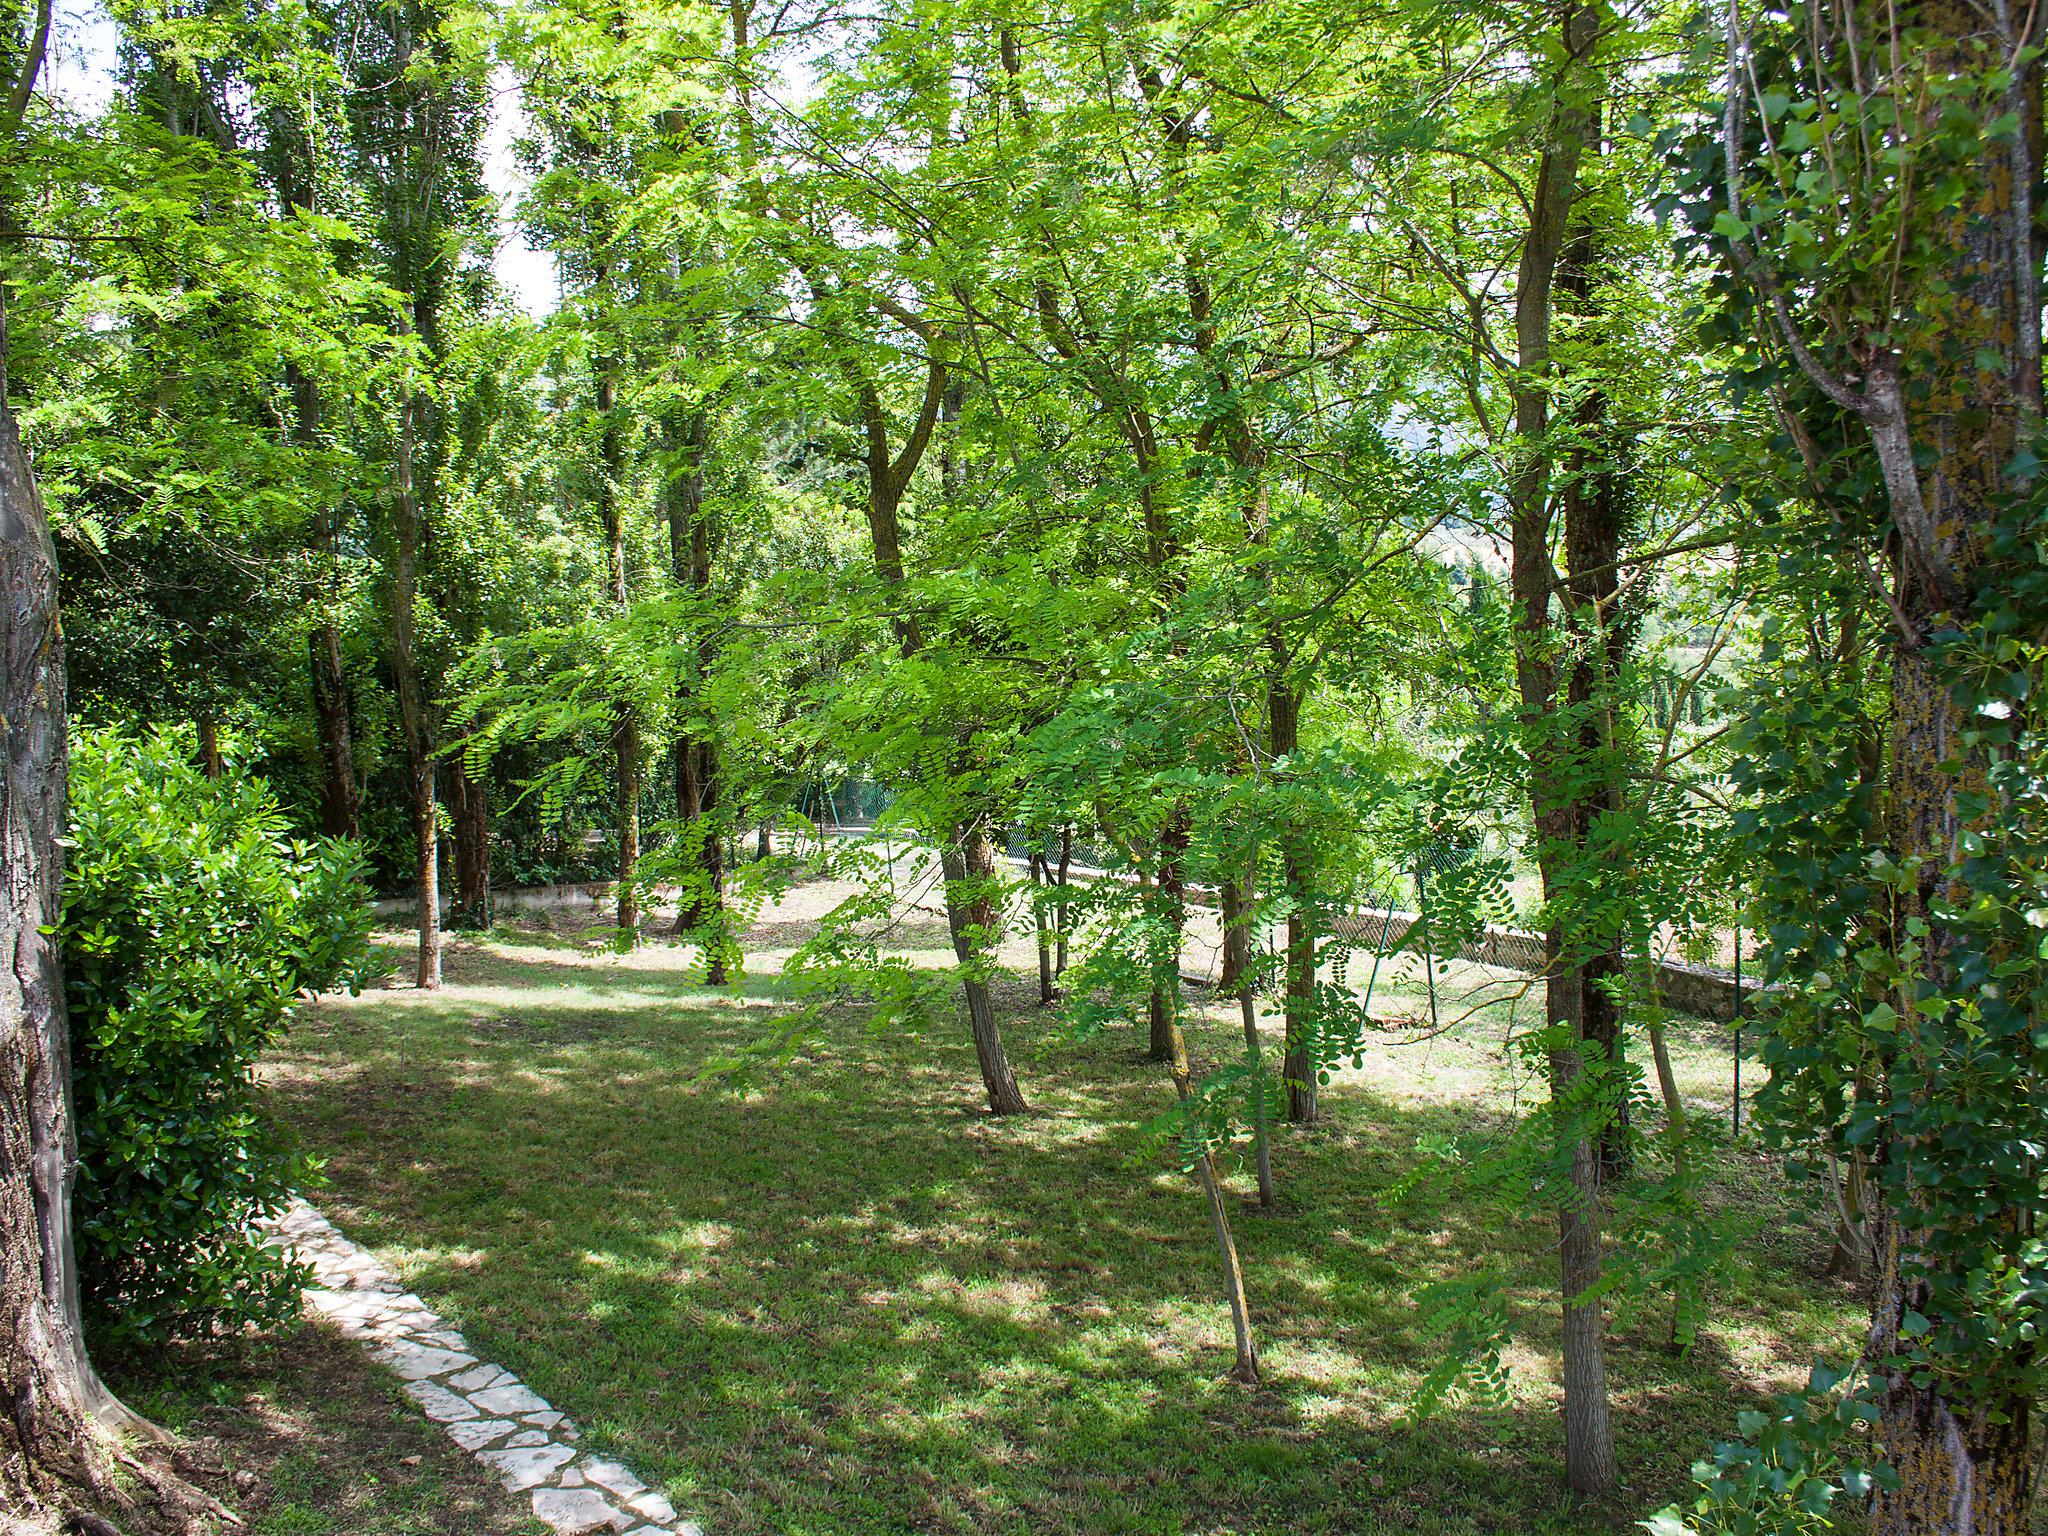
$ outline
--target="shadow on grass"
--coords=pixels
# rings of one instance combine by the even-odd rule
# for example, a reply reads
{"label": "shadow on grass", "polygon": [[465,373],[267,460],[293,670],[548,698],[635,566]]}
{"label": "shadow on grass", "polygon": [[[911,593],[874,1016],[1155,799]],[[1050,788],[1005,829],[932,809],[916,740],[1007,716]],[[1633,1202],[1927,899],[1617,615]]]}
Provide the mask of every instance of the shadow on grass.
{"label": "shadow on grass", "polygon": [[[480,947],[458,962],[448,994],[368,997],[308,1014],[273,1067],[276,1104],[329,1167],[328,1207],[353,1235],[388,1252],[430,1302],[719,1532],[1578,1532],[1613,1528],[1684,1491],[1686,1467],[1771,1369],[1789,1369],[1842,1328],[1841,1307],[1805,1274],[1811,1258],[1795,1242],[1781,1269],[1742,1264],[1701,1346],[1680,1360],[1663,1351],[1660,1314],[1614,1342],[1617,1427],[1630,1486],[1609,1505],[1573,1506],[1558,1475],[1550,1223],[1480,1199],[1385,1199],[1423,1134],[1462,1130],[1457,1109],[1335,1086],[1330,1126],[1282,1138],[1280,1207],[1261,1213],[1235,1176],[1236,1220],[1270,1383],[1251,1394],[1221,1382],[1230,1341],[1205,1216],[1192,1184],[1129,1132],[1172,1099],[1159,1069],[1134,1065],[1126,1030],[1078,1042],[1039,1015],[1006,1019],[1037,1113],[1001,1122],[985,1116],[964,1028],[870,1032],[848,1023],[748,1095],[693,1081],[698,1066],[763,1027],[759,1011],[666,972],[497,955]],[[1521,1388],[1507,1405],[1460,1404],[1417,1426],[1399,1413],[1444,1346],[1420,1330],[1414,1286],[1495,1269],[1517,1315]],[[1792,1234],[1805,1219],[1780,1188],[1738,1169],[1748,1201],[1764,1188]],[[1202,1025],[1194,1045],[1219,1060],[1233,1049],[1226,1027]],[[773,986],[756,978],[737,1001],[758,1004]]]}

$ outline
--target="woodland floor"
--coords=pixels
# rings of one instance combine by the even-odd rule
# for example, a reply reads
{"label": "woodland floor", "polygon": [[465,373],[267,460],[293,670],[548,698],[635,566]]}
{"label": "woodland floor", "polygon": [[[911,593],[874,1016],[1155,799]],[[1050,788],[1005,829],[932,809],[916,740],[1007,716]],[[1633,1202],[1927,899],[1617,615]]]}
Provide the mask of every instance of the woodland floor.
{"label": "woodland floor", "polygon": [[[328,1166],[319,1204],[491,1358],[513,1369],[715,1536],[880,1536],[884,1533],[1569,1533],[1620,1529],[1688,1489],[1687,1467],[1749,1402],[1854,1339],[1854,1297],[1823,1275],[1824,1225],[1813,1193],[1788,1186],[1768,1153],[1727,1141],[1727,1030],[1680,1023],[1675,1051],[1713,1166],[1709,1205],[1745,1231],[1690,1354],[1667,1351],[1668,1307],[1619,1316],[1610,1364],[1625,1490],[1608,1505],[1575,1504],[1562,1493],[1559,1460],[1552,1215],[1504,1196],[1393,1190],[1436,1143],[1497,1131],[1518,1084],[1501,1043],[1535,1008],[1474,967],[1454,967],[1438,1000],[1452,1031],[1409,1045],[1392,1034],[1326,1090],[1327,1124],[1279,1142],[1279,1208],[1260,1213],[1245,1169],[1231,1169],[1234,1215],[1269,1379],[1258,1392],[1228,1385],[1229,1329],[1200,1195],[1135,1128],[1167,1106],[1172,1090],[1130,1027],[1085,1038],[1035,1008],[1024,980],[1003,987],[1010,1050],[1036,1113],[1002,1122],[986,1117],[964,1024],[872,1031],[850,1016],[746,1094],[696,1078],[704,1062],[759,1034],[778,1006],[776,965],[847,888],[819,881],[763,912],[749,939],[749,978],[726,991],[693,985],[684,953],[657,944],[625,958],[589,948],[587,909],[452,943],[440,995],[393,987],[307,1008],[267,1071],[277,1110]],[[216,1406],[291,1423],[302,1447],[253,1468],[278,1482],[257,1532],[517,1531],[524,1528],[455,1449],[324,1337],[291,1342],[268,1366],[236,1356],[188,1362],[145,1408],[223,1433]],[[1424,1281],[1495,1274],[1517,1327],[1505,1402],[1458,1401],[1416,1425],[1402,1411],[1448,1346],[1422,1329],[1412,1295]],[[1413,962],[1374,993],[1374,1014],[1427,1022]],[[1190,1031],[1196,1057],[1222,1061],[1236,1049],[1233,1015],[1218,1007]],[[915,916],[896,938],[922,964],[948,962],[943,922]],[[386,1457],[354,1432],[374,1418]],[[1496,1000],[1456,1005],[1477,984]]]}

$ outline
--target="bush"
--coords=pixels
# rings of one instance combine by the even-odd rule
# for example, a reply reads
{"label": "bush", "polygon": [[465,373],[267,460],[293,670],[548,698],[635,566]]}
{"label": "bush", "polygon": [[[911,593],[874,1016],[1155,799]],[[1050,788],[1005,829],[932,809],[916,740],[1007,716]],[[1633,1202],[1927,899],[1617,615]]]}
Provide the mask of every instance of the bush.
{"label": "bush", "polygon": [[175,736],[96,731],[74,739],[71,762],[71,840],[61,926],[81,1163],[76,1199],[82,1281],[93,1322],[108,1342],[148,1342],[248,1323],[272,1324],[293,1316],[303,1275],[257,1241],[252,1219],[279,1210],[313,1168],[262,1115],[253,1083],[256,1060],[281,1032],[296,995],[362,980],[369,918],[360,852],[349,842],[294,842],[271,790],[261,780],[233,773],[208,781]]}

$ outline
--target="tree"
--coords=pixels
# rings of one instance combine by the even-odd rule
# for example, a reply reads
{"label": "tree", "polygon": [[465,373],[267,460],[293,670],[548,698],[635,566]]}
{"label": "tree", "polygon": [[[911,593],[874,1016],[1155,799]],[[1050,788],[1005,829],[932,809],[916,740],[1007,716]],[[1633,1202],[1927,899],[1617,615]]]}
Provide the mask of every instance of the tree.
{"label": "tree", "polygon": [[[1746,732],[1745,778],[1762,803],[1750,826],[1765,870],[1764,917],[1782,937],[1771,964],[1789,986],[1764,1035],[1771,1125],[1870,1169],[1875,1282],[1865,1359],[1878,1409],[1876,1435],[1892,1473],[1875,1492],[1872,1529],[1882,1532],[2021,1532],[2031,1505],[2030,1411],[2042,1387],[2035,1331],[2042,1257],[2031,1233],[2042,1196],[2032,1154],[2047,978],[2029,919],[2043,866],[2039,800],[2028,779],[2039,765],[2042,602],[2039,451],[2042,414],[2041,45],[2039,14],[1934,3],[1896,9],[1795,7],[1780,17],[1726,7],[1719,131],[1691,147],[1687,211],[1717,260],[1731,338],[1744,347],[1739,383],[1770,400],[1807,493],[1757,531],[1761,548],[1803,537],[1809,591],[1845,577],[1888,630],[1888,726],[1867,757],[1815,764],[1787,751],[1766,711]],[[1840,805],[1840,889],[1800,889],[1790,877],[1804,839],[1780,807],[1794,794]]]}

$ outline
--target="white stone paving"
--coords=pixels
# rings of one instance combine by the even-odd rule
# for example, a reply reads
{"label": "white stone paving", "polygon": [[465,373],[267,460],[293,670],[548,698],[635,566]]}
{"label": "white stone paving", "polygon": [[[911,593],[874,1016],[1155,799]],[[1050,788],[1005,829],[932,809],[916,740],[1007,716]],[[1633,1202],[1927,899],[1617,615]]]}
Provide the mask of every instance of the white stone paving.
{"label": "white stone paving", "polygon": [[316,1282],[303,1293],[308,1307],[366,1345],[375,1359],[404,1378],[406,1393],[461,1446],[489,1466],[511,1492],[528,1494],[536,1516],[560,1536],[704,1536],[701,1525],[678,1517],[670,1502],[618,1463],[578,1448],[580,1433],[573,1422],[503,1368],[477,1359],[459,1332],[450,1328],[373,1256],[356,1247],[312,1206],[297,1200],[284,1215],[269,1223],[269,1240],[292,1251],[313,1269]]}

